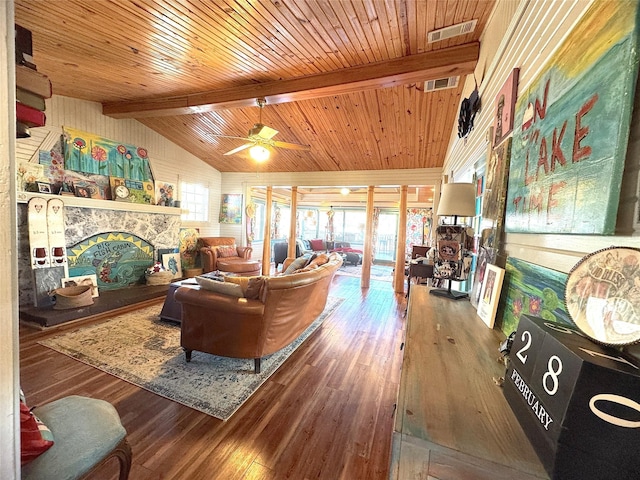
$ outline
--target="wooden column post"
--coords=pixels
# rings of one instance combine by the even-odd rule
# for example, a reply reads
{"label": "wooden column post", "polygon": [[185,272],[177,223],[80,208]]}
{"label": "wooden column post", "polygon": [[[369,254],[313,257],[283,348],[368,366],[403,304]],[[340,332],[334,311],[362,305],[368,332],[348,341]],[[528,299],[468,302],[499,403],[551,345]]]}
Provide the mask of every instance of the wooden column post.
{"label": "wooden column post", "polygon": [[270,274],[271,242],[270,243],[271,235],[272,203],[272,187],[268,186],[266,190],[265,209],[265,219],[264,234],[262,260],[262,275],[268,276]]}
{"label": "wooden column post", "polygon": [[394,280],[394,291],[397,293],[404,293],[404,288],[405,252],[406,236],[407,208],[407,197],[408,187],[404,185],[401,186],[398,221],[398,226]]}
{"label": "wooden column post", "polygon": [[361,279],[361,288],[369,288],[370,284],[370,279],[373,247],[372,243],[373,239],[373,224],[374,202],[374,186],[368,186],[367,193],[366,216],[365,237],[364,242],[363,259]]}
{"label": "wooden column post", "polygon": [[297,200],[297,186],[292,186],[291,191],[290,221],[290,225],[287,257],[291,258],[295,258],[296,242],[296,222]]}

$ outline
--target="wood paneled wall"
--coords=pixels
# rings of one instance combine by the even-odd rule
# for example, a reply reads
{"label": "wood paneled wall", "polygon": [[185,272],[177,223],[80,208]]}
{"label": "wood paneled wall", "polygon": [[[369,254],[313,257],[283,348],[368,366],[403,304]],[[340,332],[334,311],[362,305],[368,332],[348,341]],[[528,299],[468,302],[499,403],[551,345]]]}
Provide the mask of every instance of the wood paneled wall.
{"label": "wood paneled wall", "polygon": [[[448,155],[445,161],[443,172],[453,172],[456,182],[460,178],[470,178],[474,170],[478,170],[485,165],[488,145],[487,131],[493,124],[493,101],[514,66],[520,68],[519,92],[525,91],[535,78],[550,56],[592,4],[586,1],[568,2],[540,1],[532,2],[522,1],[518,3],[503,0],[498,2],[481,41],[480,59],[476,72],[484,107],[476,117],[475,128],[465,141],[458,138],[456,129],[452,132]],[[637,125],[640,115],[635,113],[628,151],[628,158],[618,220],[620,234],[615,236],[506,234],[505,251],[509,255],[567,273],[583,256],[596,250],[613,245],[640,247],[640,240],[632,230],[638,201],[637,192],[638,152],[640,148],[640,129]],[[464,98],[474,89],[473,79],[469,79],[463,91]],[[636,94],[636,110],[640,103]]]}

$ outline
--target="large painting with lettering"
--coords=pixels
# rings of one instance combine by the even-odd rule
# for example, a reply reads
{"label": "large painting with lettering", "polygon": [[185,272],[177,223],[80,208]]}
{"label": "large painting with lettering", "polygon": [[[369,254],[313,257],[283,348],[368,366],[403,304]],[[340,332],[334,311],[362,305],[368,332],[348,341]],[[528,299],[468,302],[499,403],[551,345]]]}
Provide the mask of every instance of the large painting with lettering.
{"label": "large painting with lettering", "polygon": [[572,326],[574,325],[566,309],[565,302],[565,287],[567,279],[567,274],[522,260],[510,256],[506,263],[506,270],[498,313],[496,319],[496,328],[500,329],[507,336],[517,329],[519,321],[522,315],[531,315],[565,325]]}
{"label": "large painting with lettering", "polygon": [[111,176],[140,181],[153,182],[153,177],[147,152],[145,148],[128,145],[101,137],[97,135],[65,127],[64,132],[65,145],[64,158],[64,165],[65,169],[79,172]]}
{"label": "large painting with lettering", "polygon": [[506,232],[606,234],[614,233],[638,67],[638,51],[637,2],[595,2],[527,91],[520,93],[516,106],[515,123],[507,198],[505,228]]}
{"label": "large painting with lettering", "polygon": [[94,235],[67,249],[67,253],[70,277],[95,274],[97,278],[97,285],[100,290],[113,290],[141,282],[144,277],[145,270],[154,263],[154,250],[153,246],[136,235],[120,232],[113,232]]}

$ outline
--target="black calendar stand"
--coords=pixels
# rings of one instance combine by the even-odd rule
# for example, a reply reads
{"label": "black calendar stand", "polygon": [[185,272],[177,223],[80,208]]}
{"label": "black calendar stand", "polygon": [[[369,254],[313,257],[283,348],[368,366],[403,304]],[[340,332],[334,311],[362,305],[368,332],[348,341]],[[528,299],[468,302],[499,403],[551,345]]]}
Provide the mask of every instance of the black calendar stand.
{"label": "black calendar stand", "polygon": [[580,331],[535,317],[522,316],[510,354],[510,364],[505,375],[504,394],[547,471],[552,479],[573,480],[603,480],[640,479],[640,365],[637,360],[614,349],[601,346],[584,337]]}

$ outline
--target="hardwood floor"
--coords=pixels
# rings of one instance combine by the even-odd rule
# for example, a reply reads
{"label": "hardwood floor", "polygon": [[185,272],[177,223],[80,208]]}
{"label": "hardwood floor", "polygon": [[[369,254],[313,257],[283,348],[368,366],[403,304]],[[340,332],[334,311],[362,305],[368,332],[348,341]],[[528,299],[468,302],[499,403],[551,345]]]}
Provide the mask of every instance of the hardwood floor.
{"label": "hardwood floor", "polygon": [[[31,405],[41,404],[72,394],[101,398],[112,403],[120,414],[133,450],[132,480],[172,479],[231,479],[260,480],[284,479],[371,480],[388,479],[394,423],[394,408],[397,398],[401,368],[405,302],[403,295],[394,294],[391,283],[372,280],[369,289],[361,290],[358,278],[336,275],[331,294],[346,299],[338,309],[228,421],[224,422],[146,391],[40,345],[36,341],[70,328],[77,328],[78,324],[42,331],[23,326],[20,330],[20,362],[21,384]],[[98,480],[115,478],[116,464],[102,470]]]}

